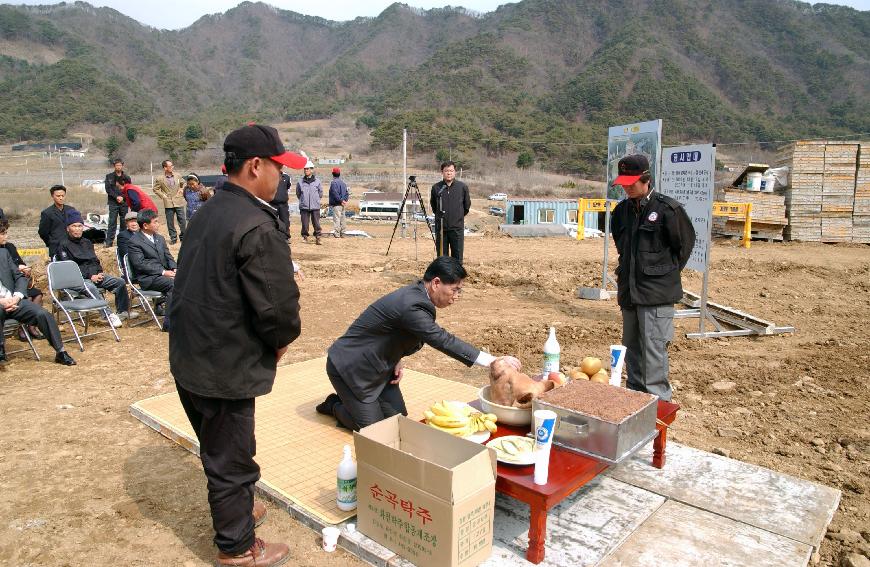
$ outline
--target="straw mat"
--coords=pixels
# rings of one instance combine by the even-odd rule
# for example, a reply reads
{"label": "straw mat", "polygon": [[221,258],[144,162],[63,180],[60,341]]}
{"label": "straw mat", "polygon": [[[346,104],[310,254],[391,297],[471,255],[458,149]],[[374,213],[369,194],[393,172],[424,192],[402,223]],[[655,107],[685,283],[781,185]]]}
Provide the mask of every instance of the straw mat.
{"label": "straw mat", "polygon": [[[257,461],[261,468],[261,482],[272,495],[299,507],[330,524],[337,524],[354,516],[356,512],[341,512],[336,505],[336,471],[345,444],[354,445],[351,433],[335,426],[335,419],[315,413],[315,406],[333,391],[325,371],[325,358],[319,358],[278,368],[275,384],[271,393],[257,399],[256,412]],[[131,414],[194,453],[198,453],[198,444],[176,393],[172,392],[137,402],[131,406]],[[417,420],[433,402],[444,399],[469,401],[477,398],[477,389],[471,386],[406,369],[401,385],[410,417]]]}

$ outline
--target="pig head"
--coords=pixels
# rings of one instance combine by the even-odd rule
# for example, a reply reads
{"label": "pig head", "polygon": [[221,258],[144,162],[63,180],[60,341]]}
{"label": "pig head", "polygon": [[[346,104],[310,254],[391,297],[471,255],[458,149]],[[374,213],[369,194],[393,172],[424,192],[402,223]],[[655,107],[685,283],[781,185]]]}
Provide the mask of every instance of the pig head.
{"label": "pig head", "polygon": [[531,408],[532,400],[547,391],[551,390],[555,387],[555,383],[549,380],[536,381],[525,374],[517,370],[510,363],[497,358],[490,366],[490,393],[491,401],[500,405],[522,408]]}

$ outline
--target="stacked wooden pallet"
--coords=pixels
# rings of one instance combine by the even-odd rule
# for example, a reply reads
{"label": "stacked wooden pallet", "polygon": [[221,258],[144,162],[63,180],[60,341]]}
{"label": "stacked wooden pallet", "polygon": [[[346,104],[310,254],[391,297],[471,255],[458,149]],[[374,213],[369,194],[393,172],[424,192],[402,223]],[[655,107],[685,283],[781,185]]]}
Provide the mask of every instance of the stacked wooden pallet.
{"label": "stacked wooden pallet", "polygon": [[789,178],[790,185],[785,190],[785,200],[788,222],[784,232],[786,240],[820,241],[821,237],[821,213],[824,170],[825,142],[798,142],[786,147],[776,165],[780,166],[784,165],[790,167]]}
{"label": "stacked wooden pallet", "polygon": [[859,151],[858,169],[855,188],[855,196],[853,214],[853,241],[857,242],[870,243],[870,143],[861,143]]}
{"label": "stacked wooden pallet", "polygon": [[[781,194],[767,193],[741,190],[735,187],[725,187],[716,190],[716,201],[738,203],[752,203],[752,209],[751,215],[752,221],[751,232],[753,238],[761,238],[771,240],[783,240],[783,230],[789,222],[786,216],[785,196]],[[713,232],[718,235],[733,236],[743,236],[743,221],[739,219],[732,219],[724,217],[714,217],[713,224]]]}
{"label": "stacked wooden pallet", "polygon": [[[776,165],[790,167],[790,184],[785,191],[785,200],[789,224],[784,231],[785,239],[792,240],[831,242],[870,242],[870,175],[870,158],[866,157],[863,165],[859,163],[861,145],[857,142],[819,141],[801,141],[786,147]],[[859,193],[857,180],[860,178],[864,180]],[[857,235],[854,228],[857,217],[859,229]]]}
{"label": "stacked wooden pallet", "polygon": [[822,209],[821,242],[852,242],[852,237],[856,174],[859,145],[853,142],[828,142],[825,147],[825,156],[822,201]]}

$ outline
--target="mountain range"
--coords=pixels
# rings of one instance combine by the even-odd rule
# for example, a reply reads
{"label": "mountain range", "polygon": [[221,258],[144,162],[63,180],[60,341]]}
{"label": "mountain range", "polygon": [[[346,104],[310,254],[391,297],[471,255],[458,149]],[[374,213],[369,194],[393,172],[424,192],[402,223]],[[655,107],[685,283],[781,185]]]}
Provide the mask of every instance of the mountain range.
{"label": "mountain range", "polygon": [[555,169],[582,174],[598,166],[606,126],[662,117],[666,141],[773,140],[870,132],[870,12],[840,6],[781,0],[524,0],[482,15],[459,8],[421,10],[395,3],[376,17],[337,22],[281,10],[262,3],[245,2],[223,14],[205,16],[183,30],[169,31],[147,27],[109,8],[96,8],[84,2],[46,6],[0,6],[0,140],[59,138],[80,124],[105,124],[127,131],[154,133],[178,123],[218,131],[248,119],[268,120],[307,119],[352,112],[360,127],[371,128],[374,147],[395,148],[401,143],[401,128],[409,128],[416,149],[435,152],[447,148],[460,157],[477,151],[525,153]]}

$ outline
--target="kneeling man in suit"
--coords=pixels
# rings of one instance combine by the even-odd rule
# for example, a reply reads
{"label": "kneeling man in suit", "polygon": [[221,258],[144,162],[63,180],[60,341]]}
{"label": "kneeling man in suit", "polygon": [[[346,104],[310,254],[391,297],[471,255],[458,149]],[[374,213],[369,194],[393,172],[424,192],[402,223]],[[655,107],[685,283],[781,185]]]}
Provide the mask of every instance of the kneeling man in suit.
{"label": "kneeling man in suit", "polygon": [[[403,371],[402,358],[420,350],[425,343],[470,367],[474,364],[488,367],[496,358],[451,335],[435,322],[436,309],[451,306],[459,296],[467,273],[459,261],[449,256],[442,256],[433,261],[426,270],[422,280],[394,291],[371,304],[329,349],[326,370],[335,392],[316,407],[319,413],[334,416],[340,425],[348,429],[357,430],[397,414],[408,415],[399,385]],[[521,364],[515,357],[504,357],[519,370]]]}

